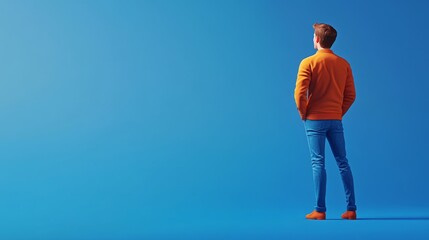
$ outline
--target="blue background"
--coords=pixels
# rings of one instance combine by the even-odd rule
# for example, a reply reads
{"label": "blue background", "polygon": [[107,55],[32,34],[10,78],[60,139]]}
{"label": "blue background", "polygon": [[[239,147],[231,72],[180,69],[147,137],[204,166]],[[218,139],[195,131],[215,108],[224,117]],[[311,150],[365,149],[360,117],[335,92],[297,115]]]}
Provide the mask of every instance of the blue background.
{"label": "blue background", "polygon": [[[426,238],[429,215],[429,194],[427,185],[429,121],[427,91],[429,84],[427,71],[429,2],[423,1],[279,1],[275,0],[221,1],[130,1],[20,1],[0,1],[0,239],[13,239],[265,239],[312,238],[321,234],[332,239],[347,234],[356,239],[390,237]],[[354,71],[357,99],[344,120],[348,154],[355,178],[358,214],[364,221],[349,222],[339,221],[314,222],[304,220],[304,215],[313,209],[314,201],[311,168],[304,128],[296,110],[293,95],[298,65],[302,59],[314,53],[312,25],[315,21],[333,24],[339,34],[332,50],[350,62]],[[333,156],[327,151],[328,191],[328,219],[336,220],[345,208],[343,189]]]}

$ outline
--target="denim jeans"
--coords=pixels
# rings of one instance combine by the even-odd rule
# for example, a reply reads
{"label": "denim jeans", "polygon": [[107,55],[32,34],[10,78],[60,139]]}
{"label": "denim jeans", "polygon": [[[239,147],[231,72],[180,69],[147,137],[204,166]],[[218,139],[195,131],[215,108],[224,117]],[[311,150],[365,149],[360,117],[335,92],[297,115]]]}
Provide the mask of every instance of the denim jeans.
{"label": "denim jeans", "polygon": [[354,188],[353,178],[351,169],[348,163],[346,156],[345,144],[343,128],[341,120],[305,120],[304,122],[310,153],[313,172],[313,179],[315,188],[316,202],[315,210],[319,212],[326,212],[326,206],[325,200],[326,190],[326,182],[327,180],[325,166],[325,139],[327,139],[329,143],[339,169],[341,176],[345,192],[347,208],[350,211],[356,210]]}

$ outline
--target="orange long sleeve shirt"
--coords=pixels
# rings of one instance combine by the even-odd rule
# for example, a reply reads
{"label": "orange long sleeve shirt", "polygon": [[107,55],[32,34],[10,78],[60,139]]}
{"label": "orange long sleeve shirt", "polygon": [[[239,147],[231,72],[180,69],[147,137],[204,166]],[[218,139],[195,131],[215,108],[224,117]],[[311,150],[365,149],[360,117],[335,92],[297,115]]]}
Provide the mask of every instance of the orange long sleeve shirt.
{"label": "orange long sleeve shirt", "polygon": [[312,120],[341,120],[344,115],[351,106],[354,101],[356,96],[353,76],[350,65],[346,60],[334,54],[332,50],[328,49],[320,49],[313,55],[302,60],[299,67],[294,95],[295,101],[300,115],[303,120],[307,119]]}

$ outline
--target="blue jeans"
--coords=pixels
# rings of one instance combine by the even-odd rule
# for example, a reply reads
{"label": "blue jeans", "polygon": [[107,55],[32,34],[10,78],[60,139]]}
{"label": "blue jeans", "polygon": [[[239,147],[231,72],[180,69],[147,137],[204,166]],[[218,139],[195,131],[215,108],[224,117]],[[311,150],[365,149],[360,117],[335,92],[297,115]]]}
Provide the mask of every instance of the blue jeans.
{"label": "blue jeans", "polygon": [[352,211],[356,210],[354,188],[352,172],[349,165],[346,156],[345,144],[343,128],[341,120],[305,120],[304,122],[311,158],[316,199],[316,203],[315,210],[319,212],[326,212],[326,205],[325,201],[326,189],[325,151],[325,139],[327,139],[329,143],[339,169],[341,175],[346,197],[347,210]]}

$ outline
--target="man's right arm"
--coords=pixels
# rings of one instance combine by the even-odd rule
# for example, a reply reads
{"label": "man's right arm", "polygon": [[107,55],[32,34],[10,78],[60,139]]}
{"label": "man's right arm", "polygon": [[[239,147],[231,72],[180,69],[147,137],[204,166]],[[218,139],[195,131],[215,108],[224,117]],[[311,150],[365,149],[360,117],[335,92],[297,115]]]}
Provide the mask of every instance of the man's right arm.
{"label": "man's right arm", "polygon": [[345,86],[343,102],[342,109],[342,115],[344,116],[351,106],[355,100],[356,96],[355,88],[354,84],[354,80],[351,68],[349,66],[348,71],[348,76],[346,82],[346,86]]}

